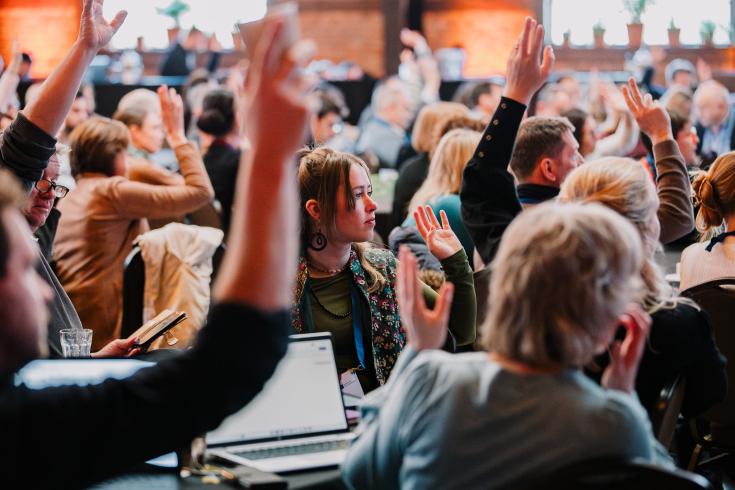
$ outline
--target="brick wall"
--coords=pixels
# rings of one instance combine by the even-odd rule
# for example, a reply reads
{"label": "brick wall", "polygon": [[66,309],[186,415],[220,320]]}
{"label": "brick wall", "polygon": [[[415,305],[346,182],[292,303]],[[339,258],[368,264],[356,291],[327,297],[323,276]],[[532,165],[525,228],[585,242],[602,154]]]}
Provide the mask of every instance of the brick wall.
{"label": "brick wall", "polygon": [[30,53],[33,59],[31,75],[35,77],[45,77],[58,63],[75,40],[78,30],[78,21],[81,10],[81,0],[0,0],[0,52],[6,62],[9,58],[13,39],[17,39],[24,51]]}
{"label": "brick wall", "polygon": [[430,46],[434,49],[459,46],[463,47],[467,55],[464,74],[470,78],[504,73],[507,56],[522,28],[525,17],[531,12],[519,9],[480,10],[472,9],[427,12],[424,17],[424,29]]}
{"label": "brick wall", "polygon": [[378,9],[337,9],[325,11],[321,10],[303,10],[300,14],[300,26],[303,37],[315,40],[318,46],[317,58],[329,59],[336,62],[346,60],[355,61],[367,72],[374,76],[382,76],[384,72],[383,62],[384,50],[384,30],[382,11]]}

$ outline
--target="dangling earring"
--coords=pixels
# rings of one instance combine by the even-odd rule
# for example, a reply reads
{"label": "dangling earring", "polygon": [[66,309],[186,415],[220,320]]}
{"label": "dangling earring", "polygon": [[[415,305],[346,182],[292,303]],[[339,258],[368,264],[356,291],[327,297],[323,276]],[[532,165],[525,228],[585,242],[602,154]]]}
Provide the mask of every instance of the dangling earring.
{"label": "dangling earring", "polygon": [[322,233],[319,227],[316,232],[311,236],[309,244],[310,248],[316,251],[320,251],[324,249],[327,244],[327,240],[326,236]]}

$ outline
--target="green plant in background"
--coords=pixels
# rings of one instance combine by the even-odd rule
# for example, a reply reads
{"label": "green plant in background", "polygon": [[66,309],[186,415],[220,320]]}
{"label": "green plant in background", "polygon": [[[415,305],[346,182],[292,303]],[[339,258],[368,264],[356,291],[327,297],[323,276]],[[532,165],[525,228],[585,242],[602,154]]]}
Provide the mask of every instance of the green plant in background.
{"label": "green plant in background", "polygon": [[601,35],[605,33],[606,29],[600,18],[593,26],[592,29],[593,29],[593,33],[597,35]]}
{"label": "green plant in background", "polygon": [[673,31],[674,30],[679,30],[679,28],[676,24],[673,17],[670,20],[669,24],[668,29]]}
{"label": "green plant in background", "polygon": [[702,22],[700,29],[700,35],[702,39],[705,44],[711,44],[713,39],[714,34],[717,28],[717,25],[714,21],[706,20]]}
{"label": "green plant in background", "polygon": [[655,0],[624,0],[624,7],[626,11],[631,15],[631,24],[641,24],[641,18],[648,6],[653,4]]}
{"label": "green plant in background", "polygon": [[157,8],[157,12],[162,15],[169,17],[174,21],[175,27],[180,27],[180,23],[179,20],[180,16],[190,10],[190,6],[181,0],[173,0],[171,4],[164,8]]}

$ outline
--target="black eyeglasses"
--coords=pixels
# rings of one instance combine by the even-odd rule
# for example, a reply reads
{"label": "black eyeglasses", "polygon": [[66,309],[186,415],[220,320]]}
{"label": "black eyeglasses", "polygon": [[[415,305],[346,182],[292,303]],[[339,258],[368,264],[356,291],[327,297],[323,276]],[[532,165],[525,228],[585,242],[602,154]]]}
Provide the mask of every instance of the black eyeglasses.
{"label": "black eyeglasses", "polygon": [[59,185],[52,181],[45,179],[36,181],[35,187],[38,191],[42,193],[46,193],[53,190],[55,198],[62,198],[66,196],[69,190],[66,186]]}

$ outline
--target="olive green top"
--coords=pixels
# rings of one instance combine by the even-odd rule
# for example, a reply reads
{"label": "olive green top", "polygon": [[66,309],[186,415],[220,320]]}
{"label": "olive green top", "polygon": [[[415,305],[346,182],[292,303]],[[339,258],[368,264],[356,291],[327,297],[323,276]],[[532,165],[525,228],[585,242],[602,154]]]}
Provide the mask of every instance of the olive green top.
{"label": "olive green top", "polygon": [[[351,280],[350,271],[346,269],[334,276],[323,278],[309,277],[310,291],[306,299],[310,303],[311,319],[315,332],[330,332],[332,335],[337,367],[340,373],[359,367],[352,323],[351,299],[350,292]],[[465,338],[475,338],[475,324],[476,302],[472,272],[469,267],[466,254],[461,251],[441,262],[447,277],[455,286],[455,292],[450,319],[450,329],[458,340]],[[365,371],[357,371],[358,377],[365,392],[370,391],[378,386],[377,380]],[[438,294],[429,286],[422,283],[423,296],[429,308],[433,308]]]}

